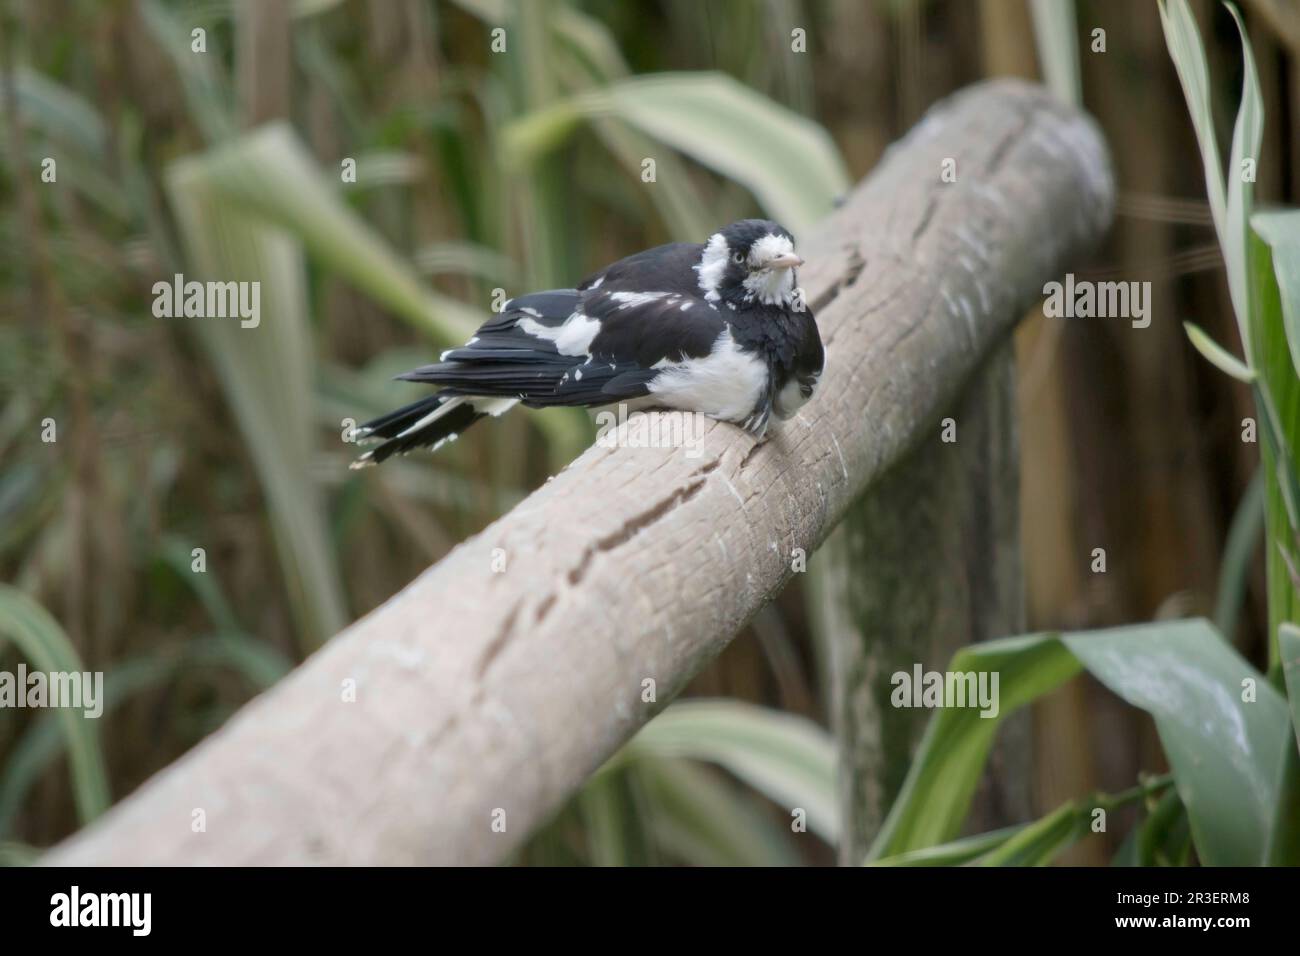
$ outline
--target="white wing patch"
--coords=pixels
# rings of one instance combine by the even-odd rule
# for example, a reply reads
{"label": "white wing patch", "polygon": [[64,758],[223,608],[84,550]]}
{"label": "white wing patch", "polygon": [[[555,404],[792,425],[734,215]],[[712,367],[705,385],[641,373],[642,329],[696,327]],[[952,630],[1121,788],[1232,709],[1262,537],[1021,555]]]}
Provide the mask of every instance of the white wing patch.
{"label": "white wing patch", "polygon": [[529,317],[521,318],[516,326],[526,333],[537,338],[553,342],[559,354],[569,356],[589,356],[592,342],[601,329],[601,322],[580,312],[574,312],[559,326],[547,326]]}
{"label": "white wing patch", "polygon": [[613,292],[609,294],[610,299],[619,303],[619,310],[623,309],[645,305],[667,298],[675,298],[676,294],[667,292]]}

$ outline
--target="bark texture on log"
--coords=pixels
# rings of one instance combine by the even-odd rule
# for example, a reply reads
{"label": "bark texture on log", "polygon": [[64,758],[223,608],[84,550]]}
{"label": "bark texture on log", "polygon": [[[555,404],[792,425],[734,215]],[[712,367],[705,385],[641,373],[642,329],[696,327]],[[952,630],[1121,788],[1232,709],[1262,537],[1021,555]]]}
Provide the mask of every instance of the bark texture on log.
{"label": "bark texture on log", "polygon": [[[700,669],[790,579],[794,549],[815,550],[857,496],[919,441],[1042,287],[1096,240],[1110,221],[1113,189],[1105,145],[1091,121],[1034,86],[1006,81],[974,87],[937,106],[799,249],[809,262],[801,277],[828,347],[828,368],[816,398],[760,445],[736,427],[699,420],[696,448],[593,447],[502,519],[464,543],[381,607],[337,636],[286,679],[92,826],[45,857],[58,864],[487,863],[499,862]],[[620,427],[626,446],[652,419],[637,415]],[[946,160],[955,161],[956,183],[942,180]],[[207,829],[193,832],[194,811],[202,809]],[[355,682],[356,701],[342,699],[347,682]]]}

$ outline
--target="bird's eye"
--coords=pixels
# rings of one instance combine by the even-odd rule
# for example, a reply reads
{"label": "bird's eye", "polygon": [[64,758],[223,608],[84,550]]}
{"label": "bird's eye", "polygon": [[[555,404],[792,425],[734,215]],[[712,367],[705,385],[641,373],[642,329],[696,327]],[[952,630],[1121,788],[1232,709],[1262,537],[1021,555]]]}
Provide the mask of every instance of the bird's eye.
{"label": "bird's eye", "polygon": [[732,257],[734,262],[739,265],[744,263],[746,259],[745,254],[741,252],[737,252]]}

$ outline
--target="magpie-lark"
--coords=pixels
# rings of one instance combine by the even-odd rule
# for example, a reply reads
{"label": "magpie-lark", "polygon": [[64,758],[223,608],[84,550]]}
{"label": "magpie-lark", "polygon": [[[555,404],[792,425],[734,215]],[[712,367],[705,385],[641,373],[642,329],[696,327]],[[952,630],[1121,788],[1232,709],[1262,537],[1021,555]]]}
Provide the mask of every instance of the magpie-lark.
{"label": "magpie-lark", "polygon": [[441,386],[441,390],[358,427],[357,440],[384,440],[352,464],[358,468],[419,447],[437,448],[486,415],[499,416],[520,401],[527,406],[600,406],[625,401],[631,409],[655,407],[692,411],[739,425],[761,438],[772,414],[786,420],[811,398],[823,369],[824,351],[814,318],[803,302],[794,270],[804,262],[795,252],[792,234],[773,221],[752,219],[735,222],[711,236],[706,244],[671,243],[626,257],[589,276],[576,288],[531,293],[511,300],[463,346],[443,353],[439,361],[404,374],[399,379]]}

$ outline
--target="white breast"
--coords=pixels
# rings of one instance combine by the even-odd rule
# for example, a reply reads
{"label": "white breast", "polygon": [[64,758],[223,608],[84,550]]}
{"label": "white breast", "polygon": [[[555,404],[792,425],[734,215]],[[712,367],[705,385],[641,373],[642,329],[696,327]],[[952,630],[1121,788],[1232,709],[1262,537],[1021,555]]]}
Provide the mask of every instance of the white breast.
{"label": "white breast", "polygon": [[719,338],[708,357],[690,359],[680,363],[658,363],[663,370],[647,387],[660,403],[671,408],[699,412],[713,418],[734,422],[743,420],[752,413],[766,384],[768,371],[765,363],[754,354],[743,352],[735,342],[728,328]]}

